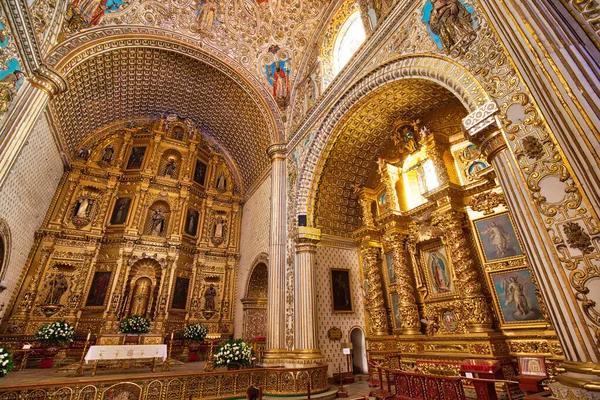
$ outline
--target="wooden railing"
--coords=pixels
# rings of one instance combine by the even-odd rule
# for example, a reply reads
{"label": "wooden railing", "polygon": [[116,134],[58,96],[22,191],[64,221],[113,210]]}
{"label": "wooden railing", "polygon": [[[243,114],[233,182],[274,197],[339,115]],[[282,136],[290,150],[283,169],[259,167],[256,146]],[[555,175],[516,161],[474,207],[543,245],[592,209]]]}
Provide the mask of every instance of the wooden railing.
{"label": "wooden railing", "polygon": [[[379,379],[379,387],[371,392],[371,395],[375,397],[379,400],[407,400],[411,399],[424,400],[437,400],[441,399],[450,400],[464,400],[465,396],[461,378],[444,376],[426,375],[414,372],[410,372],[395,370],[391,370],[379,367],[375,367],[377,371]],[[385,374],[387,385],[385,384],[383,378]]]}
{"label": "wooden railing", "polygon": [[245,369],[233,371],[217,371],[209,373],[181,374],[172,374],[153,377],[130,377],[126,381],[122,378],[99,379],[69,382],[69,378],[63,377],[61,383],[52,384],[24,385],[0,387],[0,400],[34,399],[39,400],[73,400],[80,399],[97,400],[117,397],[123,393],[128,397],[142,400],[165,399],[212,399],[243,398],[250,383],[260,387],[265,395],[292,396],[305,395],[309,387],[312,394],[328,391],[327,365],[323,364],[313,367],[292,369],[274,368]]}

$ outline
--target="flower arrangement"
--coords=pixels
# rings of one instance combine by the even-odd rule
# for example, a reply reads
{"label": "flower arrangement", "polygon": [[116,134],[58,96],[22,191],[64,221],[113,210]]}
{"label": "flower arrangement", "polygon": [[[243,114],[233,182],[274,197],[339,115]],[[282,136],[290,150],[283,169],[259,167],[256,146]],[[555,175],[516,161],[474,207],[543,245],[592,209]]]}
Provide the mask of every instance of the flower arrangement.
{"label": "flower arrangement", "polygon": [[255,358],[254,358],[252,350],[246,342],[240,339],[236,340],[230,340],[223,342],[218,346],[213,355],[214,359],[213,363],[215,367],[245,366],[249,366]]}
{"label": "flower arrangement", "polygon": [[68,323],[64,321],[57,321],[50,324],[44,325],[37,330],[36,335],[37,340],[48,345],[58,344],[63,345],[74,340],[75,334],[75,330],[73,326]]}
{"label": "flower arrangement", "polygon": [[6,348],[2,347],[0,347],[0,377],[1,377],[5,376],[8,372],[12,371],[14,367],[14,364],[12,359],[11,354]]}
{"label": "flower arrangement", "polygon": [[149,320],[143,317],[138,315],[128,317],[124,318],[120,321],[119,328],[121,333],[128,334],[141,334],[148,333],[150,329],[150,324]]}
{"label": "flower arrangement", "polygon": [[203,341],[206,336],[208,332],[208,328],[200,323],[195,323],[197,324],[188,325],[184,328],[183,337],[188,340],[195,341]]}

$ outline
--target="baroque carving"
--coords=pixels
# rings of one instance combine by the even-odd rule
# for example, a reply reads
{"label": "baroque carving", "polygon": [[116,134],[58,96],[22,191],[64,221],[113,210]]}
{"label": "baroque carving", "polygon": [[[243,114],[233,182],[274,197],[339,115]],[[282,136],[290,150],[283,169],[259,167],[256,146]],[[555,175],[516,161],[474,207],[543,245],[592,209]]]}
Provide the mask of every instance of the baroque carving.
{"label": "baroque carving", "polygon": [[474,211],[481,212],[485,215],[489,215],[494,213],[494,208],[502,205],[506,206],[506,202],[504,194],[496,192],[485,192],[475,196],[471,199],[470,206]]}

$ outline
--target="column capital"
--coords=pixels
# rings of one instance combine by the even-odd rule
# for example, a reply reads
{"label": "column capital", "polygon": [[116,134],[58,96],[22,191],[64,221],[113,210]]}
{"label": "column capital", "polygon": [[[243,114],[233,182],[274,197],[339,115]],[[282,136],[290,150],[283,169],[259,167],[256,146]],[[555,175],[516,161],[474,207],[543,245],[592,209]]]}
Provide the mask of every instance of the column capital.
{"label": "column capital", "polygon": [[67,82],[62,76],[53,70],[42,64],[32,73],[29,79],[32,85],[45,91],[51,96],[54,96],[67,90]]}
{"label": "column capital", "polygon": [[285,143],[274,143],[268,146],[266,151],[268,156],[273,160],[280,159],[284,159],[287,153],[287,147]]}
{"label": "column capital", "polygon": [[303,244],[316,245],[321,239],[321,230],[318,228],[302,226],[297,228],[297,231],[293,238],[297,244]]}
{"label": "column capital", "polygon": [[507,148],[507,145],[501,130],[501,125],[496,118],[499,111],[498,105],[493,101],[489,101],[465,117],[462,121],[464,135],[466,139],[480,146],[482,151],[490,162],[501,151]]}

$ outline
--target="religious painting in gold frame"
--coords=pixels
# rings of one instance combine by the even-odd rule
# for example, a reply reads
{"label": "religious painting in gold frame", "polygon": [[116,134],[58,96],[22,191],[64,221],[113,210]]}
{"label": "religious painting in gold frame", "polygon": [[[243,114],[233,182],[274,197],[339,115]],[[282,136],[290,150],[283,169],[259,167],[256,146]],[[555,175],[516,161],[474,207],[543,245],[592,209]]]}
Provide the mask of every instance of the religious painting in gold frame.
{"label": "religious painting in gold frame", "polygon": [[87,309],[92,309],[96,308],[103,309],[108,298],[107,295],[111,286],[113,272],[110,270],[105,271],[95,271],[90,286],[86,300],[85,307]]}
{"label": "religious painting in gold frame", "polygon": [[147,146],[142,145],[138,146],[134,145],[129,151],[129,153],[125,170],[130,171],[141,170],[144,164]]}
{"label": "religious painting in gold frame", "polygon": [[532,324],[537,325],[546,325],[547,323],[541,311],[541,307],[535,291],[535,287],[530,270],[526,266],[522,268],[498,271],[489,274],[495,305],[499,315],[502,327],[515,327],[515,325],[523,325],[523,327],[532,327]]}
{"label": "religious painting in gold frame", "polygon": [[511,216],[507,211],[472,221],[475,229],[475,234],[478,244],[478,249],[486,263],[490,263],[515,259],[524,256],[521,243],[517,233],[514,228]]}
{"label": "religious painting in gold frame", "polygon": [[350,270],[346,269],[342,269],[330,268],[330,278],[332,301],[332,313],[353,313],[353,307],[350,282]]}
{"label": "religious painting in gold frame", "polygon": [[445,247],[441,241],[437,241],[427,245],[423,245],[420,249],[421,264],[425,272],[429,295],[433,298],[440,298],[456,296],[455,278],[451,260]]}

